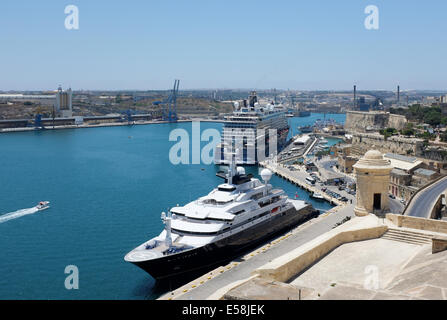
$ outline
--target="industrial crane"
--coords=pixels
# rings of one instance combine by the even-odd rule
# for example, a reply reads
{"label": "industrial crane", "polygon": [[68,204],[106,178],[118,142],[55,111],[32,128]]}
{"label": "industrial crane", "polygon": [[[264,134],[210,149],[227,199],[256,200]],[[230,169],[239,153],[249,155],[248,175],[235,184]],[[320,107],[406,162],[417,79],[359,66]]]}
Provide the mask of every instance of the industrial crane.
{"label": "industrial crane", "polygon": [[176,104],[179,85],[180,80],[175,80],[174,85],[174,86],[171,93],[167,99],[160,104],[165,104],[166,106],[163,110],[163,120],[165,121],[172,122],[176,122],[178,121],[177,110],[177,106]]}

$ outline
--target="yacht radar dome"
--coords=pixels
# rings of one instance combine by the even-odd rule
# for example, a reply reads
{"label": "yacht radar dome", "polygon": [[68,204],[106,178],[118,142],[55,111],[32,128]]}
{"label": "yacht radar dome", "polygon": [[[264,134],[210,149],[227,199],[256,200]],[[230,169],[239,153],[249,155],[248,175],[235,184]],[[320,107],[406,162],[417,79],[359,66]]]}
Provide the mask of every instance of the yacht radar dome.
{"label": "yacht radar dome", "polygon": [[263,181],[267,184],[270,180],[272,176],[272,172],[268,169],[263,169],[261,172],[261,177]]}
{"label": "yacht radar dome", "polygon": [[238,103],[237,101],[233,103],[235,109],[238,110],[240,105],[239,106],[239,101]]}

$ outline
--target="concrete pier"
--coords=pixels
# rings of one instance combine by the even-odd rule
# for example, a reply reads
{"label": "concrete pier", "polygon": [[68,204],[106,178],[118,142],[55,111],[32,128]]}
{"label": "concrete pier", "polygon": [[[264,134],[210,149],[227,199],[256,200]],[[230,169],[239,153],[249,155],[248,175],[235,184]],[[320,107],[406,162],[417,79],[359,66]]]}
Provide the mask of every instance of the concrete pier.
{"label": "concrete pier", "polygon": [[346,205],[346,203],[332,197],[315,186],[309,185],[306,180],[306,177],[310,175],[308,175],[298,171],[291,171],[281,165],[271,164],[267,162],[262,162],[258,165],[267,168],[277,175],[286,180],[312,193],[319,193],[329,202],[337,206],[342,206]]}

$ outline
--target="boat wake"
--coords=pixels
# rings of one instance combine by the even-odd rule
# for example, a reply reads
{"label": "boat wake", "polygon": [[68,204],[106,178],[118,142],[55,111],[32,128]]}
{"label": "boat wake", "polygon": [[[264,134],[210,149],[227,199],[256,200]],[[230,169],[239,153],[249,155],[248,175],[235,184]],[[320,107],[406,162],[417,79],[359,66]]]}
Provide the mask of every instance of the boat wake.
{"label": "boat wake", "polygon": [[17,211],[1,215],[0,216],[0,224],[8,221],[11,220],[20,218],[24,216],[33,214],[39,211],[36,207],[31,208],[18,210]]}

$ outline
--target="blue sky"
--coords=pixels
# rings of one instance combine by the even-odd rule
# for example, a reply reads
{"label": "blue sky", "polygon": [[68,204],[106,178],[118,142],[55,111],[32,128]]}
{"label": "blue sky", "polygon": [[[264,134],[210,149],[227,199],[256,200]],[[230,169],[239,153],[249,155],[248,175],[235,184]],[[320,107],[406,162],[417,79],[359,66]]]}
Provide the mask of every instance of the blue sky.
{"label": "blue sky", "polygon": [[[394,90],[398,83],[404,89],[447,89],[447,18],[447,0],[420,1],[382,0],[282,0],[272,1],[255,0],[224,1],[204,0],[176,1],[133,0],[123,1],[88,0],[13,0],[2,0],[0,4],[0,71],[0,90],[31,90],[54,89],[59,84],[77,89],[166,89],[171,87],[174,79],[179,78],[183,89],[206,88],[235,88],[264,89],[273,88],[310,90],[317,89],[350,90],[355,82],[360,89],[381,89]],[[80,13],[80,30],[65,30],[65,6],[71,4],[78,6]],[[380,30],[365,30],[365,7],[376,4],[380,11]]]}

